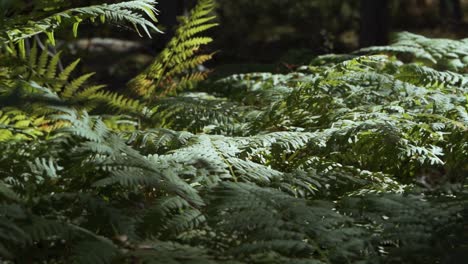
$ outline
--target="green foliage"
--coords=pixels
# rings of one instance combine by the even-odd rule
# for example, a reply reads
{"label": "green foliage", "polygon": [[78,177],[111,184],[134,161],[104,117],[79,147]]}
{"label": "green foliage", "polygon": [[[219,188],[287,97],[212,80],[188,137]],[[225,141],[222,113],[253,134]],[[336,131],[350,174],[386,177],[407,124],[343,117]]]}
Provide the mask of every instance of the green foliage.
{"label": "green foliage", "polygon": [[316,54],[335,49],[335,45],[343,41],[340,37],[344,32],[349,32],[359,27],[358,23],[359,13],[359,1],[352,0],[344,1],[298,0],[294,1],[276,0],[263,1],[259,0],[240,0],[236,1],[224,0],[218,0],[219,6],[218,10],[224,29],[217,36],[216,42],[221,46],[223,54],[231,58],[239,59],[243,61],[251,62],[253,57],[265,61],[274,61],[279,59],[283,62],[294,63],[295,59],[287,55],[296,50],[305,49],[312,50]]}
{"label": "green foliage", "polygon": [[[54,35],[54,31],[64,24],[72,25],[73,33],[76,37],[79,24],[85,21],[94,22],[97,18],[103,23],[107,20],[114,23],[130,23],[138,32],[138,27],[142,28],[150,36],[150,29],[158,31],[153,22],[145,18],[138,12],[143,12],[154,21],[156,21],[154,4],[157,3],[153,0],[135,0],[114,4],[105,4],[86,7],[79,7],[56,13],[44,14],[41,12],[38,14],[30,14],[3,21],[1,31],[0,42],[4,43],[21,41],[41,33],[45,33],[52,44],[55,43]],[[46,5],[45,10],[51,10]],[[51,11],[56,11],[53,7]]]}
{"label": "green foliage", "polygon": [[212,13],[216,3],[212,0],[199,0],[197,4],[191,11],[188,17],[181,17],[179,25],[174,36],[163,51],[161,51],[157,57],[148,68],[129,82],[128,87],[141,97],[148,99],[173,93],[179,88],[184,87],[195,81],[200,81],[206,78],[206,72],[193,71],[196,67],[211,59],[214,54],[199,54],[197,53],[201,47],[212,42],[212,38],[198,35],[203,32],[218,25],[212,22],[215,18]]}
{"label": "green foliage", "polygon": [[360,52],[369,53],[387,53],[399,56],[406,61],[418,61],[440,70],[447,70],[462,73],[467,73],[468,69],[467,65],[468,61],[468,39],[459,40],[437,39],[432,39],[406,32],[396,34],[393,45],[384,47],[374,47],[362,49]]}
{"label": "green foliage", "polygon": [[[355,55],[320,57],[311,64],[289,74],[260,73],[236,75],[202,85],[195,91],[164,98],[140,98],[136,100],[86,84],[91,75],[70,78],[77,61],[60,71],[57,65],[61,54],[50,57],[46,50],[40,52],[35,45],[28,52],[20,41],[17,47],[8,42],[8,50],[2,52],[0,83],[2,106],[0,114],[0,207],[0,261],[7,263],[322,263],[454,263],[458,259],[466,259],[468,240],[468,195],[466,182],[468,153],[467,79],[463,72],[442,71],[433,64],[410,63],[384,55],[359,56]],[[190,39],[210,21],[211,0],[201,2],[182,26],[176,39],[186,34]],[[199,45],[191,41],[186,48],[191,52]],[[453,52],[462,54],[463,48],[453,47]],[[41,130],[51,123],[54,129]],[[453,45],[449,40],[438,45]]]}
{"label": "green foliage", "polygon": [[[111,111],[114,115],[116,110],[120,112],[129,111],[140,114],[143,108],[139,101],[114,93],[103,91],[104,85],[89,85],[89,79],[94,75],[90,73],[74,78],[72,76],[79,62],[79,59],[62,68],[61,52],[55,52],[54,46],[55,42],[54,33],[62,24],[70,26],[76,37],[79,23],[89,21],[93,22],[97,17],[103,22],[109,21],[115,23],[133,25],[137,31],[139,27],[149,35],[151,29],[158,31],[154,24],[156,11],[153,0],[138,0],[111,4],[106,4],[74,8],[54,14],[66,4],[61,1],[54,3],[38,1],[32,5],[32,10],[25,15],[15,15],[14,19],[2,16],[1,31],[4,36],[0,38],[0,70],[0,99],[2,107],[9,106],[14,110],[22,113],[12,119],[5,116],[3,125],[11,125],[12,120],[19,121],[14,124],[15,132],[2,132],[2,139],[8,139],[17,135],[28,138],[39,136],[45,136],[53,130],[66,124],[51,120],[51,115],[57,113],[56,107],[67,106],[72,106],[80,109],[102,113]],[[121,125],[122,121],[112,117],[106,122],[116,128],[128,129],[128,124],[135,122],[129,126],[136,127],[136,121],[132,120],[125,125]],[[44,45],[41,38],[36,35],[41,33],[47,33],[47,40]],[[9,108],[4,111],[12,113]],[[28,38],[35,36],[34,41]],[[144,15],[151,19],[146,19]]]}

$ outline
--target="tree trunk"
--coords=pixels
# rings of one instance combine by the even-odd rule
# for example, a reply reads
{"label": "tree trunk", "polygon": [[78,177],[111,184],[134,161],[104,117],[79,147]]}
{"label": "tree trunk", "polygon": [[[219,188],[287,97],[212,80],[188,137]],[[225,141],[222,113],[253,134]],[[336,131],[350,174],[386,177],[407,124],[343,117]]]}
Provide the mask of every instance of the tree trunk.
{"label": "tree trunk", "polygon": [[360,14],[361,14],[360,21],[360,47],[366,47],[376,45],[384,45],[388,44],[389,38],[390,27],[389,0],[361,0]]}

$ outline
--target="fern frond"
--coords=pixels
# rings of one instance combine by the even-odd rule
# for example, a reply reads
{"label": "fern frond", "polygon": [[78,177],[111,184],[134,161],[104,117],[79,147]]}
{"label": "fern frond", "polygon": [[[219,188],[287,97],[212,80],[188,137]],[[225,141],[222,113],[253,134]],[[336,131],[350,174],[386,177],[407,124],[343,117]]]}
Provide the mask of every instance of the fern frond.
{"label": "fern frond", "polygon": [[118,249],[107,244],[97,241],[84,241],[79,243],[78,243],[73,247],[71,260],[75,263],[83,264],[87,263],[106,264],[111,263],[119,254]]}
{"label": "fern frond", "polygon": [[463,89],[468,89],[468,78],[464,75],[451,72],[447,71],[441,72],[428,67],[416,65],[417,64],[408,64],[410,65],[405,65],[399,69],[399,73],[395,76],[399,79],[403,81],[409,82],[415,85],[428,87],[432,86],[437,88],[442,87],[457,87]]}
{"label": "fern frond", "polygon": [[77,66],[80,62],[80,59],[77,59],[64,68],[64,70],[60,72],[60,73],[57,77],[58,79],[63,81],[67,80],[70,76],[71,73],[75,70]]}
{"label": "fern frond", "polygon": [[80,87],[82,85],[91,77],[95,74],[93,73],[88,73],[90,74],[86,74],[74,80],[73,80],[63,88],[63,92],[62,90],[61,95],[63,98],[69,98],[73,96]]}
{"label": "fern frond", "polygon": [[[61,52],[57,52],[50,60],[45,77],[49,79],[56,77],[57,67],[60,60]],[[67,77],[69,76],[62,76],[61,80],[69,78]]]}
{"label": "fern frond", "polygon": [[441,70],[449,70],[462,73],[466,71],[466,63],[462,63],[468,53],[467,40],[431,39],[418,35],[407,32],[396,34],[394,44],[389,46],[365,48],[357,52],[360,53],[387,53],[397,55],[403,55],[410,56],[410,59],[414,59],[422,61]]}
{"label": "fern frond", "polygon": [[[128,112],[139,113],[143,110],[143,106],[140,101],[132,99],[124,95],[118,94],[113,92],[105,91],[99,91],[101,89],[99,88],[97,93],[93,93],[90,97],[92,99],[105,104],[111,109],[124,113]],[[88,92],[90,93],[93,91],[91,90]]]}
{"label": "fern frond", "polygon": [[[212,55],[203,55],[195,57],[194,56],[200,47],[209,44],[213,40],[209,37],[194,37],[197,35],[217,25],[216,23],[210,23],[215,17],[210,15],[214,9],[214,4],[213,0],[200,0],[192,10],[187,18],[182,19],[181,23],[176,31],[175,35],[167,45],[167,46],[150,65],[140,74],[131,80],[127,85],[135,93],[147,99],[153,98],[158,94],[166,95],[176,89],[178,82],[173,80],[183,73],[192,71],[197,66],[211,59]],[[183,76],[185,83],[190,78],[190,74]]]}
{"label": "fern frond", "polygon": [[[151,37],[150,29],[159,32],[157,27],[153,24],[152,20],[155,21],[156,8],[154,8],[155,0],[135,0],[113,4],[105,4],[86,7],[73,8],[59,13],[53,14],[43,19],[36,21],[30,21],[26,24],[7,24],[6,29],[0,38],[1,43],[16,42],[42,33],[46,33],[52,45],[55,42],[53,32],[65,23],[70,23],[74,25],[73,29],[75,36],[79,24],[88,20],[92,22],[98,18],[102,21],[108,20],[117,23],[130,23],[138,32],[138,27],[142,28],[146,34]],[[151,20],[149,20],[139,13],[139,11],[145,13]]]}
{"label": "fern frond", "polygon": [[[160,241],[152,239],[143,242],[136,245],[136,250],[127,254],[127,259],[139,259],[144,263],[153,264],[176,263],[186,262],[191,263],[197,263],[216,264],[221,262],[213,258],[209,253],[209,251],[204,248],[181,244],[176,242]],[[237,264],[237,262],[233,262],[233,264]]]}

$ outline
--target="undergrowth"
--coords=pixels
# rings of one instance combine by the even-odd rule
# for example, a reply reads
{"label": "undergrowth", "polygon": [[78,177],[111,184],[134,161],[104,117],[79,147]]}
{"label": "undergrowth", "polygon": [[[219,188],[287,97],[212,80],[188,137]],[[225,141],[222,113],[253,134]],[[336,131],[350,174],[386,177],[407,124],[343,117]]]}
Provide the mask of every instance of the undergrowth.
{"label": "undergrowth", "polygon": [[[2,40],[0,89],[0,261],[7,263],[455,263],[468,257],[468,192],[465,180],[468,173],[467,92],[468,86],[466,41],[432,39],[403,32],[394,45],[358,51],[354,54],[323,56],[289,74],[254,73],[234,75],[220,80],[204,82],[188,89],[183,75],[179,84],[171,83],[164,92],[165,73],[193,75],[191,61],[185,70],[177,69],[177,61],[168,63],[163,55],[128,85],[142,97],[109,92],[101,85],[88,84],[91,74],[73,79],[69,78],[78,61],[58,72],[59,53],[51,56],[34,44],[27,51],[22,42],[27,36],[52,29],[13,25]],[[131,13],[133,8],[154,17],[151,0],[123,2],[115,11]],[[191,18],[197,25],[211,21],[212,1],[200,1]],[[85,11],[75,9],[51,16],[43,23],[71,14],[93,18],[112,4]],[[149,29],[155,26],[137,14],[132,21],[117,15],[109,17]],[[187,56],[195,55],[198,46],[208,42],[200,39],[183,46],[192,47]],[[194,57],[194,62],[204,62],[204,58]],[[191,24],[185,19],[181,28]]]}

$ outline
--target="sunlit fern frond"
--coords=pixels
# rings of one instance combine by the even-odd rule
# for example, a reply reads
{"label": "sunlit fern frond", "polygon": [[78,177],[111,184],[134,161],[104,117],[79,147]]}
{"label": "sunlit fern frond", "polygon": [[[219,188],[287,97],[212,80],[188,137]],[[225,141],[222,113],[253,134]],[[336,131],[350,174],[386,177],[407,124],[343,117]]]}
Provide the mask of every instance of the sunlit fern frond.
{"label": "sunlit fern frond", "polygon": [[174,36],[167,45],[165,49],[161,51],[154,61],[144,71],[129,82],[128,87],[137,94],[147,99],[152,98],[158,95],[167,95],[176,91],[180,84],[186,87],[187,83],[198,81],[206,75],[196,73],[196,67],[211,59],[214,54],[197,54],[200,48],[212,42],[212,38],[208,37],[199,37],[198,35],[217,25],[218,24],[211,22],[216,18],[212,14],[214,8],[214,4],[213,0],[200,0],[197,4],[191,11],[188,17],[181,18],[181,22]]}
{"label": "sunlit fern frond", "polygon": [[[134,0],[112,4],[104,4],[85,7],[79,7],[52,14],[45,18],[40,18],[36,20],[30,20],[25,23],[20,18],[10,21],[3,26],[2,34],[0,36],[0,41],[3,45],[10,42],[21,42],[24,47],[24,40],[38,34],[45,33],[52,44],[55,44],[54,31],[64,24],[72,24],[73,33],[76,37],[79,24],[85,21],[89,21],[93,22],[97,19],[104,23],[107,20],[114,23],[126,23],[130,24],[138,31],[139,26],[144,32],[150,36],[150,30],[159,31],[154,24],[156,20],[156,10],[154,6],[156,2],[153,0]],[[149,19],[145,18],[143,14],[149,17]]]}

